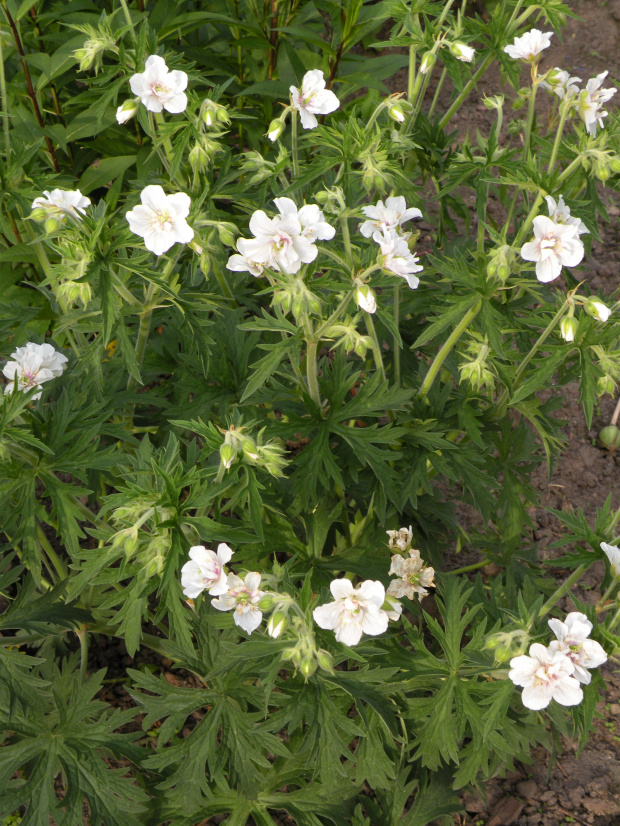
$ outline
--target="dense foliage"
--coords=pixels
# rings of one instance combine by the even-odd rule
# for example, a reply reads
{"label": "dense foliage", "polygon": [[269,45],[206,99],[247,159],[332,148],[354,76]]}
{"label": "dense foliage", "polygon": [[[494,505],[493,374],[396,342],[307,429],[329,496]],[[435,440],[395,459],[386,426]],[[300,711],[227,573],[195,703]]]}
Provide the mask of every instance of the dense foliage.
{"label": "dense foliage", "polygon": [[[538,498],[530,476],[541,462],[552,466],[564,446],[556,394],[538,392],[579,380],[585,418],[591,422],[598,395],[617,389],[620,329],[611,297],[592,296],[577,269],[608,216],[598,188],[620,184],[620,131],[610,77],[583,83],[553,70],[553,37],[523,36],[535,27],[558,33],[570,9],[556,0],[509,0],[496,4],[487,23],[458,3],[421,0],[2,0],[0,37],[1,355],[7,381],[0,411],[0,515],[4,539],[0,576],[0,814],[5,823],[81,825],[86,802],[90,824],[198,824],[224,812],[227,824],[268,824],[284,809],[298,825],[421,826],[460,809],[457,792],[527,760],[532,746],[569,733],[586,738],[602,677],[592,668],[616,650],[618,565],[608,565],[603,598],[552,624],[555,648],[547,622],[560,600],[594,561],[614,556],[618,516],[607,503],[592,526],[577,512],[560,513],[572,552],[548,563],[539,562],[528,513]],[[154,669],[129,668],[122,679],[135,705],[118,709],[97,698],[106,672],[89,669],[88,659],[104,638],[122,637],[130,657],[151,648],[187,681],[172,684]],[[476,81],[496,62],[515,94],[484,101],[496,115],[491,131],[457,141],[450,119],[475,98]],[[528,669],[536,653],[549,683],[569,686],[543,698]],[[390,96],[383,81],[408,66],[408,90]],[[478,514],[471,528],[459,524],[452,505],[462,499]],[[475,552],[477,562],[454,570],[454,546]],[[453,92],[446,112],[427,89]],[[491,579],[468,574],[490,562],[499,573]]]}

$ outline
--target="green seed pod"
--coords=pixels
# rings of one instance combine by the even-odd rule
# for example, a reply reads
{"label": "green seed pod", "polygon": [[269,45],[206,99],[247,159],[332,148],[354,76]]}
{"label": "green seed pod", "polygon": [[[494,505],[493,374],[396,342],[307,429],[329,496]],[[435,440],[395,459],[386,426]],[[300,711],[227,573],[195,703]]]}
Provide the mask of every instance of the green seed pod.
{"label": "green seed pod", "polygon": [[620,447],[620,428],[614,425],[608,425],[599,432],[599,439],[602,445],[609,450],[614,450]]}

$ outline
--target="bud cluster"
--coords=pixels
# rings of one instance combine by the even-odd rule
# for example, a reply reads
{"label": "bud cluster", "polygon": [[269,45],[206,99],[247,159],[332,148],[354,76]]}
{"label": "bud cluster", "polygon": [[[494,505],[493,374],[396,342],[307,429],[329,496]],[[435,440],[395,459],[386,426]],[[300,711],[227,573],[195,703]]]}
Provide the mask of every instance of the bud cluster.
{"label": "bud cluster", "polygon": [[467,381],[475,392],[480,392],[484,386],[492,390],[494,385],[495,377],[487,363],[487,358],[490,353],[490,349],[487,338],[485,337],[478,340],[473,338],[468,344],[466,348],[466,352],[472,359],[459,367],[461,381]]}
{"label": "bud cluster", "polygon": [[287,463],[284,457],[284,450],[278,441],[274,440],[263,443],[262,439],[264,427],[258,434],[256,439],[246,433],[246,429],[242,427],[232,426],[224,432],[224,441],[220,447],[220,471],[228,470],[238,458],[249,463],[263,468],[274,477],[281,476],[284,468]]}

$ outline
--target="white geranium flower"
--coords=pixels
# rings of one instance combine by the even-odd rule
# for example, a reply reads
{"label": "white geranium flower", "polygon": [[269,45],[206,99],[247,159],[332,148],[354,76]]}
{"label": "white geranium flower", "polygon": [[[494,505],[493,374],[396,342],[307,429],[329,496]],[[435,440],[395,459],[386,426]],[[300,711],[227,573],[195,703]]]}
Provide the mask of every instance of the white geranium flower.
{"label": "white geranium flower", "polygon": [[184,90],[187,88],[188,78],[187,73],[177,70],[169,71],[164,59],[156,55],[152,55],[146,60],[144,72],[132,76],[129,82],[132,93],[137,96],[149,111],[160,113],[164,109],[172,114],[182,113],[186,108],[188,101]]}
{"label": "white geranium flower", "polygon": [[570,73],[557,67],[549,74],[547,81],[542,81],[540,85],[544,88],[556,94],[561,99],[568,95],[569,97],[575,96],[580,92],[577,84],[581,82],[581,78],[570,76]]}
{"label": "white geranium flower", "polygon": [[212,606],[218,610],[223,611],[234,610],[234,623],[250,634],[259,627],[262,620],[262,613],[257,606],[264,593],[258,589],[261,581],[261,575],[255,571],[246,575],[245,582],[235,574],[229,573],[227,581],[228,591],[212,601]]}
{"label": "white geranium flower", "polygon": [[557,202],[552,196],[546,196],[545,199],[548,207],[549,217],[555,224],[564,224],[576,227],[578,235],[590,232],[581,219],[575,216],[571,216],[570,208],[564,202],[563,197],[561,194]]}
{"label": "white geranium flower", "polygon": [[372,289],[365,285],[356,289],[355,300],[359,308],[366,312],[373,314],[376,312],[377,308],[376,298]]}
{"label": "white geranium flower", "polygon": [[386,631],[388,624],[388,616],[382,608],[385,600],[385,590],[381,582],[369,580],[362,582],[356,589],[348,579],[335,579],[329,586],[335,601],[314,609],[313,616],[315,621],[321,628],[335,631],[336,640],[350,646],[359,643],[363,633],[375,636]]}
{"label": "white geranium flower", "polygon": [[61,221],[68,215],[80,221],[81,217],[85,210],[91,203],[90,199],[82,194],[79,190],[75,191],[67,191],[56,189],[51,192],[45,190],[43,194],[46,197],[36,197],[31,206],[33,210],[43,210],[46,217],[54,217]]}
{"label": "white geranium flower", "polygon": [[146,248],[157,255],[162,255],[176,243],[188,243],[194,238],[194,231],[187,223],[185,219],[189,214],[191,203],[190,197],[184,193],[177,193],[167,196],[160,185],[150,185],[141,191],[141,204],[125,214],[132,232],[144,238]]}
{"label": "white geranium flower", "polygon": [[454,57],[463,62],[467,62],[469,63],[473,61],[475,54],[475,49],[460,42],[455,42],[450,45],[450,51]]}
{"label": "white geranium flower", "polygon": [[581,684],[589,684],[591,680],[591,675],[588,669],[596,668],[607,661],[607,655],[600,644],[588,638],[593,626],[584,614],[577,612],[571,612],[566,617],[564,622],[557,619],[549,619],[548,624],[558,639],[551,642],[548,649],[551,654],[559,652],[563,654],[570,660],[574,668],[573,675]]}
{"label": "white geranium flower", "polygon": [[550,39],[554,32],[543,32],[537,29],[533,29],[519,37],[515,37],[513,44],[505,47],[504,50],[511,58],[529,61],[534,61],[542,51],[551,45]]}
{"label": "white geranium flower", "polygon": [[301,89],[291,86],[290,91],[293,107],[299,111],[301,122],[304,129],[312,129],[318,126],[316,115],[328,114],[336,110],[340,104],[336,95],[325,88],[326,84],[322,70],[315,69],[307,72],[303,77]]}
{"label": "white geranium flower", "polygon": [[413,274],[422,271],[423,267],[418,264],[419,259],[410,252],[406,238],[399,236],[394,229],[382,233],[375,232],[372,239],[379,244],[383,258],[382,268],[405,279],[411,289],[416,289],[419,284],[419,279]]}
{"label": "white geranium flower", "polygon": [[205,589],[212,596],[218,596],[228,591],[227,576],[224,567],[230,560],[234,552],[225,543],[220,543],[216,552],[207,549],[203,546],[192,546],[189,551],[190,561],[184,564],[181,570],[181,582],[184,595],[192,599],[196,598]]}
{"label": "white geranium flower", "polygon": [[368,220],[361,224],[359,230],[363,236],[369,238],[377,231],[382,232],[393,230],[398,231],[406,221],[416,218],[423,218],[420,210],[416,208],[407,208],[406,201],[403,196],[394,196],[386,198],[385,205],[380,199],[375,206],[371,205],[362,207],[362,211]]}
{"label": "white geranium flower", "polygon": [[409,558],[396,554],[392,558],[389,574],[398,576],[390,584],[387,591],[389,595],[398,598],[406,596],[413,601],[417,592],[419,600],[428,595],[427,587],[434,587],[434,568],[425,566],[417,549],[409,549]]}
{"label": "white geranium flower", "polygon": [[40,345],[29,341],[25,346],[17,348],[11,355],[12,361],[7,362],[3,369],[4,376],[10,380],[4,389],[5,394],[12,393],[16,381],[18,389],[24,392],[36,388],[40,391],[32,397],[35,400],[40,398],[43,383],[61,375],[65,370],[68,359],[51,345],[46,343]]}
{"label": "white geranium flower", "polygon": [[252,260],[246,255],[246,246],[248,242],[246,239],[239,238],[236,243],[237,249],[239,254],[233,254],[229,259],[226,265],[227,269],[237,272],[249,272],[256,277],[262,275],[265,266]]}
{"label": "white geranium flower", "polygon": [[299,220],[301,227],[301,234],[313,242],[317,240],[331,240],[335,235],[336,231],[334,227],[325,222],[323,213],[317,204],[308,204],[304,205],[298,210],[293,200],[289,198],[282,197],[274,199],[274,203],[279,212],[282,216],[293,215]]}
{"label": "white geranium flower", "polygon": [[302,228],[299,218],[293,214],[275,216],[272,220],[261,210],[257,210],[251,217],[249,227],[255,238],[244,242],[244,255],[253,262],[260,265],[277,269],[290,274],[298,272],[302,264],[314,261],[318,253],[317,247],[311,240],[302,234]]}
{"label": "white geranium flower", "polygon": [[[398,530],[390,530],[386,531],[389,537],[389,549],[403,553],[410,549],[413,538],[412,528],[410,525],[409,528],[402,528]],[[415,552],[419,555],[418,551]]]}
{"label": "white geranium flower", "polygon": [[537,216],[534,220],[534,240],[526,243],[521,249],[521,256],[527,261],[536,262],[536,275],[539,281],[547,283],[557,278],[560,274],[563,266],[573,267],[580,263],[584,255],[584,247],[578,236],[578,228],[574,225],[556,223],[546,216]]}
{"label": "white geranium flower", "polygon": [[600,546],[607,556],[614,576],[620,578],[620,549],[616,546],[611,545],[602,541]]}
{"label": "white geranium flower", "polygon": [[564,654],[559,652],[553,653],[541,644],[535,643],[530,646],[529,655],[522,655],[511,659],[509,677],[515,685],[523,687],[522,702],[528,709],[539,710],[546,708],[553,699],[565,707],[579,704],[583,698],[583,692],[579,683],[572,675],[574,668],[572,661]]}
{"label": "white geranium flower", "polygon": [[595,137],[597,132],[597,127],[603,128],[604,124],[603,119],[609,114],[601,107],[616,94],[617,90],[616,88],[601,89],[602,84],[608,74],[607,70],[594,78],[590,79],[586,85],[586,89],[581,91],[579,96],[578,107],[579,113],[584,123],[589,134]]}

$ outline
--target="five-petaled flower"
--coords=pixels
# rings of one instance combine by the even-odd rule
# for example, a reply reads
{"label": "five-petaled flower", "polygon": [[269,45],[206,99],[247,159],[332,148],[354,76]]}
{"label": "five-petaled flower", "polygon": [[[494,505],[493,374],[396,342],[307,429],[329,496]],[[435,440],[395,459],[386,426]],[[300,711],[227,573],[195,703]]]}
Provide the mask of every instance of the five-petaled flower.
{"label": "five-petaled flower", "polygon": [[603,542],[601,542],[600,547],[608,557],[613,574],[615,577],[620,578],[620,549],[616,546]]}
{"label": "five-petaled flower", "polygon": [[160,185],[150,185],[142,190],[141,197],[142,204],[125,214],[132,232],[144,238],[146,248],[157,255],[162,255],[176,243],[188,243],[194,238],[194,231],[187,223],[185,219],[189,214],[191,203],[190,197],[184,193],[166,194]]}
{"label": "five-petaled flower", "polygon": [[247,239],[239,238],[236,243],[238,254],[233,254],[228,260],[226,264],[226,268],[232,271],[238,272],[242,272],[246,271],[251,273],[255,277],[261,276],[264,270],[265,265],[252,260],[247,253],[246,246],[249,242]]}
{"label": "five-petaled flower", "polygon": [[388,614],[382,609],[385,599],[385,589],[380,581],[365,580],[356,589],[348,579],[336,579],[330,583],[330,589],[335,601],[314,609],[313,614],[315,622],[323,629],[334,630],[336,640],[350,646],[359,643],[363,633],[375,636],[386,631],[388,624]]}
{"label": "five-petaled flower", "polygon": [[423,267],[418,264],[419,259],[410,252],[406,237],[400,235],[393,229],[388,231],[384,230],[382,234],[378,232],[374,233],[373,240],[378,243],[381,251],[381,264],[384,270],[392,274],[397,275],[405,279],[411,289],[416,289],[420,281],[414,273],[422,271]]}
{"label": "five-petaled flower", "polygon": [[529,61],[535,61],[543,50],[547,48],[551,45],[550,39],[554,32],[543,32],[535,28],[519,37],[515,37],[513,44],[505,47],[504,50],[511,58]]}
{"label": "five-petaled flower", "polygon": [[589,669],[598,667],[607,661],[607,656],[601,645],[595,641],[588,638],[593,626],[584,614],[577,612],[570,612],[563,622],[558,619],[549,619],[548,624],[558,639],[550,643],[548,649],[551,654],[562,653],[570,660],[574,668],[573,675],[581,684],[589,684],[591,680]]}
{"label": "five-petaled flower", "polygon": [[183,592],[188,598],[195,599],[202,591],[207,590],[211,596],[218,596],[227,592],[228,588],[227,575],[225,571],[225,566],[230,560],[234,552],[225,543],[219,543],[217,553],[202,546],[192,546],[189,551],[190,561],[184,564],[181,570],[181,581]]}
{"label": "five-petaled flower", "polygon": [[35,198],[32,204],[32,210],[42,210],[41,215],[44,217],[54,217],[61,221],[67,216],[80,220],[85,210],[91,203],[90,199],[82,194],[79,190],[75,191],[67,191],[56,189],[50,192],[45,190],[43,194],[46,197],[39,197]]}
{"label": "five-petaled flower", "polygon": [[394,196],[386,198],[385,205],[381,199],[374,205],[362,206],[362,211],[367,219],[360,226],[359,230],[364,237],[374,237],[374,233],[400,229],[405,222],[415,218],[423,218],[420,210],[416,208],[407,208],[406,201],[403,196]]}
{"label": "five-petaled flower", "polygon": [[578,680],[573,676],[574,666],[570,658],[560,651],[553,653],[540,643],[534,643],[530,646],[529,655],[521,655],[511,659],[509,677],[515,685],[523,687],[522,702],[530,710],[540,710],[546,708],[553,699],[565,707],[579,704],[583,698],[583,692]]}
{"label": "five-petaled flower", "polygon": [[408,558],[399,554],[393,555],[389,574],[398,577],[390,583],[387,591],[389,595],[398,598],[406,596],[413,601],[417,592],[420,600],[429,594],[427,588],[434,587],[434,568],[425,566],[418,550],[410,548]]}
{"label": "five-petaled flower", "polygon": [[283,216],[291,215],[297,218],[301,226],[301,234],[313,242],[317,240],[332,240],[336,231],[334,227],[327,223],[324,219],[324,215],[317,204],[304,204],[299,210],[292,199],[284,197],[274,198],[274,203],[280,214]]}
{"label": "five-petaled flower", "polygon": [[4,376],[10,380],[4,389],[5,394],[12,393],[16,382],[18,389],[25,392],[37,387],[38,391],[32,398],[36,400],[40,398],[43,383],[61,375],[65,369],[68,358],[47,343],[39,344],[28,342],[25,346],[17,348],[11,355],[12,361],[7,362],[3,369]]}
{"label": "five-petaled flower", "polygon": [[186,108],[188,101],[184,90],[187,88],[188,77],[185,72],[177,70],[169,71],[164,59],[156,55],[152,55],[146,60],[144,73],[133,74],[129,81],[131,90],[134,95],[140,98],[146,109],[159,114],[164,109],[172,114],[182,113]]}
{"label": "five-petaled flower", "polygon": [[[278,215],[271,219],[263,210],[257,210],[251,217],[249,225],[250,230],[255,238],[244,240],[242,255],[253,264],[280,270],[291,275],[298,272],[302,264],[314,261],[319,251],[312,240],[305,235],[299,218],[295,214]],[[238,250],[241,242],[237,241]]]}
{"label": "five-petaled flower", "polygon": [[302,125],[304,129],[312,129],[318,126],[316,115],[328,114],[336,110],[340,105],[337,97],[332,91],[325,89],[326,83],[322,70],[315,69],[307,72],[303,77],[301,89],[291,86],[290,90],[292,105],[299,112]]}
{"label": "five-petaled flower", "polygon": [[552,281],[560,275],[563,266],[573,267],[580,263],[584,255],[584,246],[578,236],[579,232],[579,227],[573,224],[564,224],[556,223],[546,216],[537,216],[534,220],[534,239],[521,247],[521,256],[527,261],[536,262],[536,275],[539,281],[546,283]]}
{"label": "five-petaled flower", "polygon": [[586,85],[586,89],[580,92],[578,103],[578,110],[581,117],[589,134],[595,137],[597,132],[597,127],[603,128],[604,124],[603,119],[608,115],[607,111],[603,109],[603,105],[617,92],[617,88],[612,88],[602,89],[601,86],[609,71],[605,71],[594,78],[591,78]]}
{"label": "five-petaled flower", "polygon": [[251,572],[246,575],[244,582],[238,575],[229,572],[227,582],[228,588],[227,592],[212,600],[211,605],[218,610],[223,611],[234,610],[234,623],[250,634],[259,627],[262,620],[262,613],[257,606],[264,593],[259,588],[262,574],[255,572]]}

